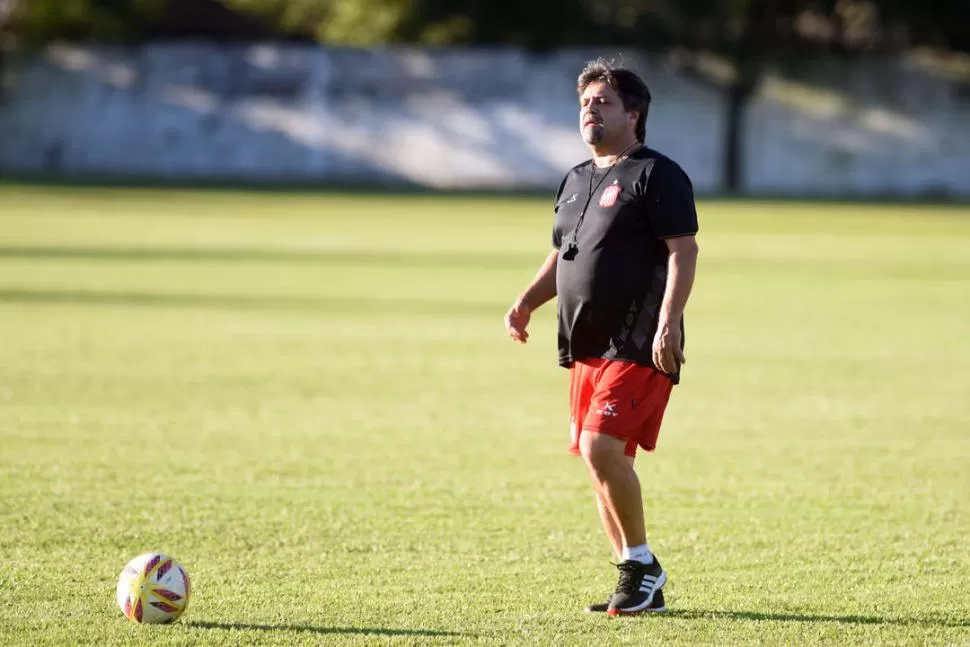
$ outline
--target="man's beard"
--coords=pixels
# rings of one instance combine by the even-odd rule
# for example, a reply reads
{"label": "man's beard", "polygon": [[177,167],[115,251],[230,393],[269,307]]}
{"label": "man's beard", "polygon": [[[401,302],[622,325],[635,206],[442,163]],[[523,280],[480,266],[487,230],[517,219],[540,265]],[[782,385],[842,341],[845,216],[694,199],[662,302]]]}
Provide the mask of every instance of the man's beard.
{"label": "man's beard", "polygon": [[599,144],[603,139],[605,133],[602,125],[595,125],[587,126],[582,129],[582,135],[583,139],[587,144],[594,145]]}

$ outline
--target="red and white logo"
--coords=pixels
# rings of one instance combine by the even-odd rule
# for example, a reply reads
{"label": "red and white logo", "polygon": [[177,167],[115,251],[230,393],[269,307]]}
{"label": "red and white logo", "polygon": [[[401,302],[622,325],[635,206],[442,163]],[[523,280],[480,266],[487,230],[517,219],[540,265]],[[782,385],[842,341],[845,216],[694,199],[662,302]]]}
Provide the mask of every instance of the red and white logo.
{"label": "red and white logo", "polygon": [[607,187],[603,192],[599,201],[599,206],[601,207],[608,208],[614,206],[621,191],[620,185],[615,180],[614,183]]}

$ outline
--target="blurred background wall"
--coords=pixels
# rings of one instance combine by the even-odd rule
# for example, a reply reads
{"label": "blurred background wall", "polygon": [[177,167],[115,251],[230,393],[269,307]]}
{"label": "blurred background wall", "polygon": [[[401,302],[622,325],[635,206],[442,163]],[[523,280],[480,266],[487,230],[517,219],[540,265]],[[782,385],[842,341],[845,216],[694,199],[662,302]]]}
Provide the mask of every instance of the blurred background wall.
{"label": "blurred background wall", "polygon": [[[648,122],[648,143],[681,162],[700,192],[758,195],[970,197],[970,64],[964,54],[952,48],[915,47],[911,29],[900,37],[899,20],[918,25],[915,4],[894,3],[898,20],[880,22],[859,8],[876,4],[836,2],[828,9],[748,2],[735,14],[694,2],[695,19],[714,33],[701,42],[664,25],[663,2],[615,3],[619,9],[639,6],[642,35],[653,34],[651,50],[617,27],[612,37],[592,30],[560,33],[560,42],[536,43],[556,25],[522,28],[531,40],[515,33],[474,35],[430,14],[406,36],[380,24],[380,9],[400,5],[392,0],[359,0],[370,12],[355,20],[334,12],[334,3],[303,1],[289,29],[280,14],[241,11],[231,3],[142,1],[125,12],[88,0],[37,0],[32,13],[11,0],[4,0],[8,27],[7,51],[0,114],[0,173],[57,178],[133,178],[149,180],[417,185],[438,188],[554,189],[565,170],[589,156],[578,135],[575,80],[585,61],[600,55],[621,59],[643,75],[655,96]],[[439,46],[425,33],[441,23],[458,31]],[[91,12],[86,21],[64,22],[63,7],[74,4]],[[584,39],[618,44],[580,45]]]}

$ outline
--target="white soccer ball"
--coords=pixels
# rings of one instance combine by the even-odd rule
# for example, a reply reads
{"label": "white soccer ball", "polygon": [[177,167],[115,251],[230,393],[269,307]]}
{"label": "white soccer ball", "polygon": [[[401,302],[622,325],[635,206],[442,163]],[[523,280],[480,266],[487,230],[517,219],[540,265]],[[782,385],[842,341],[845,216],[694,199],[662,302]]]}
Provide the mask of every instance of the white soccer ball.
{"label": "white soccer ball", "polygon": [[182,615],[188,605],[190,594],[190,580],[185,570],[174,558],[158,552],[151,552],[136,557],[127,564],[120,574],[116,591],[117,602],[124,615],[132,621],[138,623],[159,624],[172,622]]}

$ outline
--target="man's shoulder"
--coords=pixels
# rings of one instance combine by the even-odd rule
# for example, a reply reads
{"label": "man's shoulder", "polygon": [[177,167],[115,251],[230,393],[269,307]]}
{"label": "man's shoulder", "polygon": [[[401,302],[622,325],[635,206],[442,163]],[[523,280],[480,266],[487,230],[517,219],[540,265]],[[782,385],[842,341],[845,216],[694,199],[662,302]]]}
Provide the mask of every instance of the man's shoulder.
{"label": "man's shoulder", "polygon": [[556,202],[558,203],[560,198],[568,185],[574,186],[583,169],[591,164],[592,160],[589,159],[574,166],[564,175],[560,183],[559,188],[556,194]]}
{"label": "man's shoulder", "polygon": [[646,180],[646,191],[651,192],[662,187],[669,189],[673,187],[682,188],[685,193],[693,193],[693,187],[692,180],[683,167],[671,158],[660,152],[645,146],[638,154],[639,162],[637,176]]}
{"label": "man's shoulder", "polygon": [[686,173],[678,163],[668,156],[661,152],[647,146],[643,146],[639,151],[631,156],[643,165],[648,165],[653,169],[659,169],[663,172]]}
{"label": "man's shoulder", "polygon": [[581,171],[590,167],[592,163],[592,158],[583,161],[575,165],[568,170],[563,179],[567,179],[572,176],[579,174]]}

